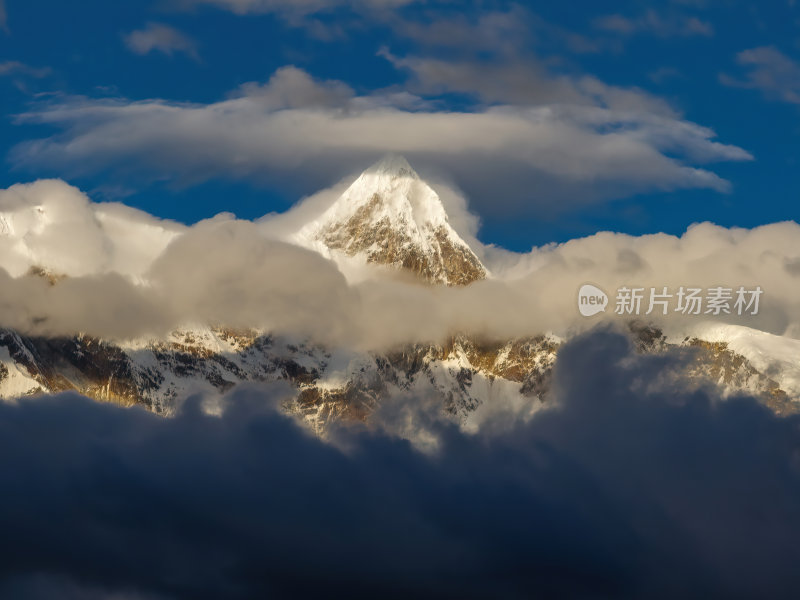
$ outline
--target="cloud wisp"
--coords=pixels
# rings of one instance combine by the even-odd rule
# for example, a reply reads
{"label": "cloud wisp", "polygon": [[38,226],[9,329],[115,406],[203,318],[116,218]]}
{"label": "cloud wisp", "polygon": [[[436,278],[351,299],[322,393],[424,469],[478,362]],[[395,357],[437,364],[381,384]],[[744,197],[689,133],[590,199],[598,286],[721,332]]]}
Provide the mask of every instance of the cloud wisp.
{"label": "cloud wisp", "polygon": [[596,28],[608,32],[628,36],[638,34],[650,34],[661,38],[699,36],[713,37],[714,30],[711,24],[698,18],[681,15],[663,15],[652,9],[640,16],[632,18],[619,14],[608,15],[595,19],[594,24]]}
{"label": "cloud wisp", "polygon": [[126,46],[136,54],[145,55],[153,51],[158,51],[172,57],[176,53],[183,53],[195,60],[200,60],[196,42],[188,36],[175,28],[162,23],[149,22],[144,28],[130,32],[123,37]]}
{"label": "cloud wisp", "polygon": [[51,69],[46,67],[38,68],[27,65],[18,61],[4,61],[0,63],[0,77],[5,76],[22,75],[32,77],[37,79],[46,77],[52,73]]}
{"label": "cloud wisp", "polygon": [[723,73],[719,76],[721,83],[733,87],[760,90],[767,98],[792,104],[800,104],[800,64],[772,46],[754,48],[740,52],[736,57],[736,61],[746,72],[743,79],[734,77]]}
{"label": "cloud wisp", "polygon": [[354,1],[338,0],[173,0],[172,4],[176,7],[184,9],[192,9],[202,6],[213,6],[239,15],[258,14],[269,14],[273,13],[293,15],[307,15],[344,7],[359,10],[384,10],[398,8],[421,0],[358,0]]}

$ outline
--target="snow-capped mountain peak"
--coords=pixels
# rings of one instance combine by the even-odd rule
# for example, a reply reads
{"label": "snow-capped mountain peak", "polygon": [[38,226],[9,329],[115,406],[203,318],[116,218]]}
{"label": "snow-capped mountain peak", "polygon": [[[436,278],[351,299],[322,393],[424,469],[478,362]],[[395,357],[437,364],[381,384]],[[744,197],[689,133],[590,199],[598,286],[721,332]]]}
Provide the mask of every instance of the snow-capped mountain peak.
{"label": "snow-capped mountain peak", "polygon": [[476,255],[450,224],[446,211],[438,195],[414,170],[403,156],[389,155],[363,172],[349,188],[326,210],[316,219],[303,227],[296,235],[297,242],[329,254],[339,252],[351,257],[359,257],[371,263],[382,264],[411,271],[428,282],[450,285],[466,285],[486,277],[486,270]]}
{"label": "snow-capped mountain peak", "polygon": [[380,160],[365,171],[364,174],[385,175],[393,177],[408,177],[414,179],[420,179],[419,175],[415,171],[407,160],[402,155],[394,154],[387,154]]}

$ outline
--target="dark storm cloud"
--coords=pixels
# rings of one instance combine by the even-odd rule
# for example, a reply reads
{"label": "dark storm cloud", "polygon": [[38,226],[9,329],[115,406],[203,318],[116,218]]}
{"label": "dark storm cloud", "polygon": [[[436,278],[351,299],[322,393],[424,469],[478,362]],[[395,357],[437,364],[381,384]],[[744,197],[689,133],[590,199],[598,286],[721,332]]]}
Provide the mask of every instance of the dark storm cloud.
{"label": "dark storm cloud", "polygon": [[372,431],[334,431],[334,445],[314,438],[274,408],[289,393],[280,388],[239,390],[221,417],[206,416],[192,400],[175,419],[163,419],[140,410],[122,410],[69,395],[0,405],[0,478],[5,484],[0,500],[0,595],[31,598],[74,597],[162,598],[401,597],[505,598],[540,597],[679,598],[696,597],[796,597],[799,590],[800,481],[798,474],[799,418],[780,419],[747,398],[721,402],[702,390],[686,391],[676,376],[682,356],[635,356],[624,336],[602,331],[578,338],[563,348],[553,384],[558,406],[526,422],[468,436],[436,418],[427,423],[438,440],[438,451],[427,456],[391,434],[392,420],[377,423]]}

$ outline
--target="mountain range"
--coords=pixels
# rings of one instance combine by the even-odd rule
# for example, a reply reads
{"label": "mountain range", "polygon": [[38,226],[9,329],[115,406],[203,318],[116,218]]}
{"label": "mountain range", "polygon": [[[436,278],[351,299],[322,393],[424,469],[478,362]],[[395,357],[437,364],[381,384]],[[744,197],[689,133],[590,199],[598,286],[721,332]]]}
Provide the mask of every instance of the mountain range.
{"label": "mountain range", "polygon": [[[508,339],[485,339],[456,332],[440,343],[407,344],[377,353],[323,345],[310,338],[201,322],[176,329],[166,336],[111,341],[84,335],[61,337],[28,335],[7,328],[0,333],[0,397],[10,399],[24,395],[74,390],[99,401],[142,406],[164,415],[175,413],[182,399],[195,392],[220,393],[246,382],[288,381],[297,393],[283,408],[300,416],[318,433],[336,419],[366,420],[384,402],[412,394],[433,398],[460,424],[469,428],[495,406],[523,404],[532,412],[548,403],[550,376],[565,338],[544,331],[539,335]],[[389,156],[363,172],[333,203],[291,235],[292,242],[335,262],[369,265],[390,273],[405,274],[418,285],[464,287],[493,276],[453,226],[438,193],[400,156]],[[794,412],[800,397],[800,370],[794,357],[800,356],[800,341],[734,325],[705,325],[677,334],[663,331],[647,323],[632,321],[626,325],[639,352],[658,353],[671,348],[693,348],[687,374],[699,384],[720,385],[729,393],[751,393],[780,414]],[[63,277],[45,263],[34,267],[28,276],[45,277],[51,285],[60,285]],[[17,226],[5,217],[0,222],[5,231]]]}

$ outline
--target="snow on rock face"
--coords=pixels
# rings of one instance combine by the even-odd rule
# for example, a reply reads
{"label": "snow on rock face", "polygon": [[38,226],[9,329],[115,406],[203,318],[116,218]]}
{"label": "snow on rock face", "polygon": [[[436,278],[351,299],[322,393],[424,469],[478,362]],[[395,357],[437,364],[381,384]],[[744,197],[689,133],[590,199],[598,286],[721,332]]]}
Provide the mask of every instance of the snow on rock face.
{"label": "snow on rock face", "polygon": [[387,265],[412,272],[428,282],[449,285],[467,285],[486,277],[487,271],[475,254],[452,227],[439,197],[433,189],[421,179],[404,158],[399,156],[388,156],[365,171],[342,195],[334,204],[315,220],[303,227],[295,236],[295,241],[329,256],[336,251],[351,257],[361,257],[370,263]]}
{"label": "snow on rock face", "polygon": [[[800,355],[800,340],[780,336],[738,325],[712,323],[704,323],[682,333],[709,342],[724,343],[731,350],[746,358],[755,369],[777,382],[793,401],[800,400],[800,364],[797,359]],[[672,336],[678,337],[679,333]]]}
{"label": "snow on rock face", "polygon": [[387,353],[361,353],[344,349],[327,349],[302,339],[277,337],[255,330],[237,330],[194,324],[157,339],[142,338],[113,343],[85,336],[69,338],[35,338],[0,328],[0,400],[12,400],[24,395],[72,390],[100,401],[129,406],[138,403],[161,415],[173,415],[185,397],[201,392],[212,407],[222,394],[242,382],[287,382],[297,391],[294,399],[288,398],[283,407],[320,433],[335,420],[366,420],[383,401],[405,398],[410,394],[425,398],[440,398],[443,412],[456,422],[474,427],[498,410],[508,406],[527,406],[529,413],[540,408],[560,341],[543,337],[504,343],[490,343],[459,337],[440,345],[413,345]]}
{"label": "snow on rock face", "polygon": [[7,399],[12,399],[27,395],[41,390],[40,386],[11,356],[7,347],[0,345],[0,398]]}

